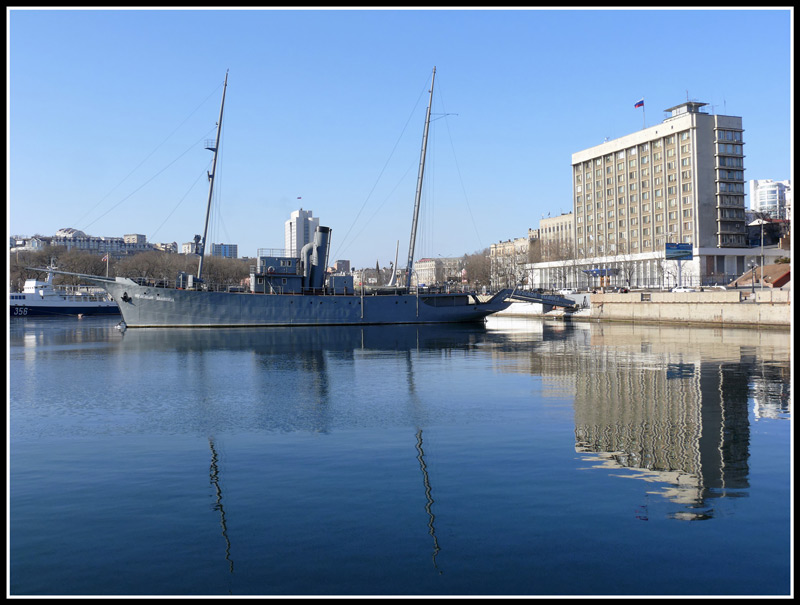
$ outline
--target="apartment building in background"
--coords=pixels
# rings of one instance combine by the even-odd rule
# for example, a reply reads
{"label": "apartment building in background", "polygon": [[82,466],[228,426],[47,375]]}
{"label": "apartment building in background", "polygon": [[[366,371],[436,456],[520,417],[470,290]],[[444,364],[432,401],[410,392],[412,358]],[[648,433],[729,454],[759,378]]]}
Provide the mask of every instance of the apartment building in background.
{"label": "apartment building in background", "polygon": [[771,219],[778,219],[791,220],[791,184],[790,180],[776,181],[771,179],[749,180],[749,200],[750,210],[768,215]]}
{"label": "apartment building in background", "polygon": [[211,255],[217,257],[231,258],[234,259],[238,258],[238,244],[224,244],[222,243],[218,244],[212,243],[211,248]]}

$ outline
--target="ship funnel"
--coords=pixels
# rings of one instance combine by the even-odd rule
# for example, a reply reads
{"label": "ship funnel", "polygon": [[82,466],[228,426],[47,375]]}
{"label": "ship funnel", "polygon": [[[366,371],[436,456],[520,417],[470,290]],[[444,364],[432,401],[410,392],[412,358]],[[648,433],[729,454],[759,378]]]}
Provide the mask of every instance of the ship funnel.
{"label": "ship funnel", "polygon": [[327,265],[328,250],[330,243],[330,227],[318,226],[314,234],[314,238],[307,283],[308,287],[319,289],[324,287]]}

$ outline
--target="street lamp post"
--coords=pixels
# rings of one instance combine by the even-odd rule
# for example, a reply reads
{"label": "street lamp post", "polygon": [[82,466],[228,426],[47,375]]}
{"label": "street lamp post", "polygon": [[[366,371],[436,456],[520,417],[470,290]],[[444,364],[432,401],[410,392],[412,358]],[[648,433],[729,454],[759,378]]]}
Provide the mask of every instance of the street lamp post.
{"label": "street lamp post", "polygon": [[760,282],[760,289],[763,290],[763,284],[764,278],[763,274],[764,260],[764,220],[762,216],[761,221],[761,238],[760,263],[761,261],[760,270],[761,275]]}
{"label": "street lamp post", "polygon": [[760,226],[760,252],[761,282],[760,289],[763,289],[763,277],[764,255],[764,226],[767,222],[764,217],[765,215],[759,212],[760,213],[756,213],[757,219],[750,223],[749,222],[749,226]]}

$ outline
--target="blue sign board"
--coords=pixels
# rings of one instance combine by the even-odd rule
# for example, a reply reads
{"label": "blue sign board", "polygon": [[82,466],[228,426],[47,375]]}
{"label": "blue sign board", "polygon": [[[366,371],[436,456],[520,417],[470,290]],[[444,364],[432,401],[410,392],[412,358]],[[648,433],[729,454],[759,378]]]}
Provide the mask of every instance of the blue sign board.
{"label": "blue sign board", "polygon": [[665,256],[666,260],[689,260],[693,258],[693,251],[691,243],[665,243]]}
{"label": "blue sign board", "polygon": [[618,268],[596,268],[594,269],[583,270],[584,273],[590,276],[595,277],[603,277],[620,274]]}

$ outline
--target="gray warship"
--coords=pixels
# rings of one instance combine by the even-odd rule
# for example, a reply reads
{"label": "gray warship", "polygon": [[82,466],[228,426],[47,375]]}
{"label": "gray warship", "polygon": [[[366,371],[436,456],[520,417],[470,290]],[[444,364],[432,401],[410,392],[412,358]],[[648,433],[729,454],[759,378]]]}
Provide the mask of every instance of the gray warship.
{"label": "gray warship", "polygon": [[125,328],[207,328],[455,323],[482,321],[489,315],[509,307],[511,290],[503,290],[491,296],[468,293],[433,292],[411,288],[415,243],[436,70],[434,66],[423,135],[406,275],[405,286],[369,290],[355,289],[352,276],[326,274],[331,236],[330,227],[318,226],[312,241],[301,249],[299,257],[259,254],[257,264],[251,267],[249,292],[217,291],[201,277],[227,85],[226,72],[215,142],[206,147],[215,153],[209,179],[208,203],[203,236],[198,241],[199,262],[197,276],[181,272],[173,282],[121,277],[113,278],[76,274],[105,289],[118,304],[123,320],[120,325]]}

